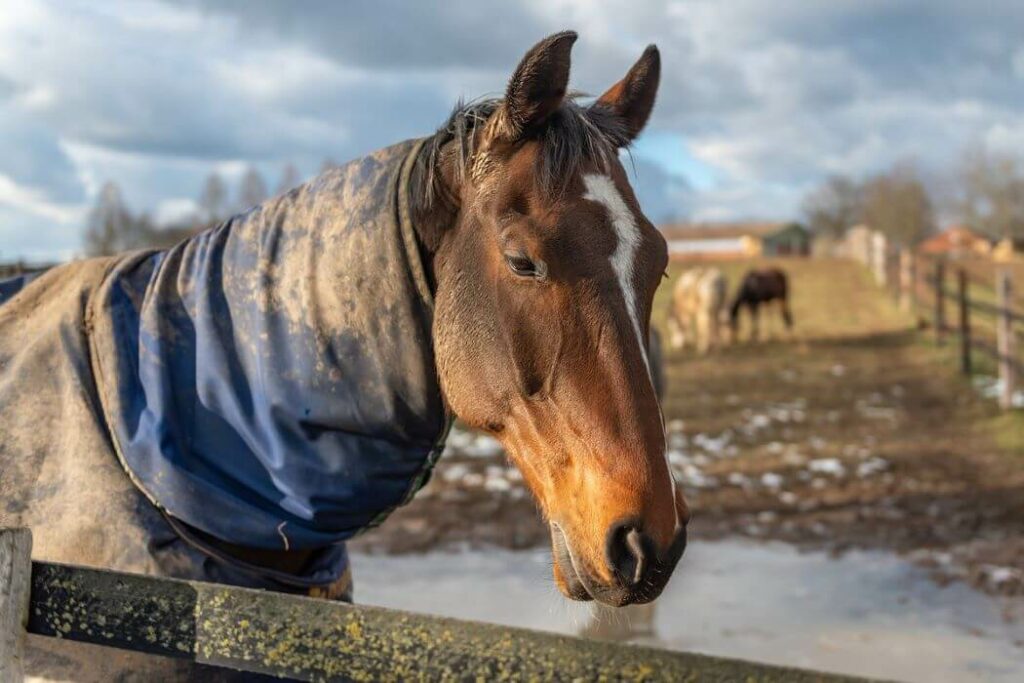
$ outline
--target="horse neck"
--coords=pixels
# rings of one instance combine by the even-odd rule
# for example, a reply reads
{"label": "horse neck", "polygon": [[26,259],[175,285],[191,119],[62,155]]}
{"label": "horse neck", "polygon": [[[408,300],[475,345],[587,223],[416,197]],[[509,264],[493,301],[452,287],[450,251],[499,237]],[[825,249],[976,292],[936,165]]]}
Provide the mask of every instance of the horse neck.
{"label": "horse neck", "polygon": [[451,234],[451,228],[457,223],[459,211],[458,200],[460,193],[453,155],[450,142],[438,156],[439,161],[432,174],[427,165],[429,161],[423,157],[413,170],[409,187],[413,224],[422,261],[426,269],[432,290],[436,291],[437,285],[435,264],[446,236]]}

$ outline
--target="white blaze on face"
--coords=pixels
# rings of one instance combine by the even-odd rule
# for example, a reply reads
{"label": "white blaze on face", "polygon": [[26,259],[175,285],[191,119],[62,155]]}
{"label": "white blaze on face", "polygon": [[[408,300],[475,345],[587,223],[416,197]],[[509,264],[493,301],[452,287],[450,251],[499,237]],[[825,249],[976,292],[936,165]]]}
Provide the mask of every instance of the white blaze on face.
{"label": "white blaze on face", "polygon": [[[648,378],[653,388],[653,378],[639,317],[639,302],[634,283],[634,274],[636,255],[641,243],[641,234],[635,218],[609,176],[598,174],[586,174],[583,178],[586,191],[582,198],[601,204],[608,212],[617,238],[616,248],[611,257],[611,264],[624,298],[626,308],[635,332],[641,355],[648,371]],[[664,455],[674,498],[675,482],[666,451]],[[659,408],[659,414],[664,434],[664,418]]]}
{"label": "white blaze on face", "polygon": [[[586,174],[583,178],[586,191],[582,198],[601,204],[608,211],[617,239],[616,248],[610,259],[625,301],[626,308],[636,335],[641,354],[647,368],[653,391],[653,378],[647,351],[648,347],[644,340],[639,317],[639,303],[634,283],[634,266],[637,252],[641,243],[641,234],[635,218],[609,176],[598,174]],[[675,482],[666,451],[664,455],[674,498]],[[659,414],[664,435],[664,419],[659,407]]]}
{"label": "white blaze on face", "polygon": [[651,369],[639,319],[637,295],[633,283],[635,257],[641,242],[641,235],[634,216],[620,195],[610,177],[598,174],[588,174],[583,177],[586,191],[582,198],[602,204],[608,212],[617,238],[616,250],[611,257],[611,264],[616,275],[632,325],[636,334],[641,353],[650,375]]}

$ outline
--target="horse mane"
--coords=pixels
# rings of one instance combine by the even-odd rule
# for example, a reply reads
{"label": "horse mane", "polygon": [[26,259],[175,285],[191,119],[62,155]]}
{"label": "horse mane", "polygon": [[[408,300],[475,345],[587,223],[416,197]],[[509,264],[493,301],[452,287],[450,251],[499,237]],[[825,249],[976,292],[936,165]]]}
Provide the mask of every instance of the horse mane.
{"label": "horse mane", "polygon": [[[606,107],[599,104],[583,107],[576,101],[583,95],[571,94],[543,125],[527,133],[526,138],[540,141],[542,151],[537,160],[536,187],[546,196],[559,195],[567,180],[575,176],[585,162],[597,161],[603,166],[618,148],[627,147],[630,141],[626,122]],[[479,144],[478,130],[497,112],[503,100],[498,97],[467,102],[459,101],[446,122],[427,141],[421,148],[413,181],[419,185],[412,194],[418,209],[430,209],[443,192],[439,168],[442,161],[442,149],[451,142],[456,144],[456,178],[460,182],[472,177]]]}

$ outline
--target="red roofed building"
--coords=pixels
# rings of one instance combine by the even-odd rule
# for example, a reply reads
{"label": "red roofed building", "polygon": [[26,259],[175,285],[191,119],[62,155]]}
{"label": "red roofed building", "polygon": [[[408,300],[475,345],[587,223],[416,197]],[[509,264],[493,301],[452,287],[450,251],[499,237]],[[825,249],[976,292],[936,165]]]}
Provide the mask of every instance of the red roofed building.
{"label": "red roofed building", "polygon": [[992,251],[992,244],[987,238],[961,225],[955,225],[923,241],[918,247],[919,252],[932,255],[943,255],[951,257],[974,256],[986,256]]}

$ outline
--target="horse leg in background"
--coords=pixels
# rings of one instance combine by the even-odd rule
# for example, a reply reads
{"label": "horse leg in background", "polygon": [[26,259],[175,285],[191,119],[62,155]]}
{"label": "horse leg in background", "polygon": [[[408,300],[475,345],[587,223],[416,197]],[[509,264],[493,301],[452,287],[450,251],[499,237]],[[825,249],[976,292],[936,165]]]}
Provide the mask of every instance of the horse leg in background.
{"label": "horse leg in background", "polygon": [[760,336],[759,323],[759,304],[754,301],[748,302],[748,308],[751,324],[750,341],[758,341]]}
{"label": "horse leg in background", "polygon": [[708,338],[709,348],[716,348],[720,345],[721,323],[721,313],[720,309],[716,308],[708,314],[709,323],[708,324]]}
{"label": "horse leg in background", "polygon": [[793,317],[789,306],[788,297],[784,295],[780,300],[782,318],[785,324],[786,330],[788,333],[792,333],[793,325]]}
{"label": "horse leg in background", "polygon": [[679,327],[679,345],[675,348],[682,349],[686,348],[686,342],[693,340],[693,317],[689,312],[676,318],[676,322]]}
{"label": "horse leg in background", "polygon": [[667,325],[669,333],[669,340],[671,348],[676,349],[682,349],[685,343],[685,335],[675,312],[670,310],[667,321]]}
{"label": "horse leg in background", "polygon": [[695,315],[696,339],[696,345],[698,353],[705,354],[708,352],[710,344],[710,330],[709,315],[707,311],[701,310]]}

